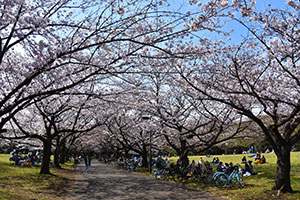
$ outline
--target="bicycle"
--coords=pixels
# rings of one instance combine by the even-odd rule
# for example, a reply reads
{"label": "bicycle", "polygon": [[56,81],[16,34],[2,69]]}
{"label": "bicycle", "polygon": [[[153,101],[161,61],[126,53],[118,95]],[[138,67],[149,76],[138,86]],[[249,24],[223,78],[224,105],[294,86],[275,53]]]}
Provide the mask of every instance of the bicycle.
{"label": "bicycle", "polygon": [[163,169],[156,168],[158,169],[153,169],[152,172],[156,179],[161,179],[168,180],[169,178],[169,172],[168,168],[161,168]]}
{"label": "bicycle", "polygon": [[235,165],[231,167],[224,172],[216,172],[213,177],[213,181],[215,185],[219,188],[223,188],[230,184],[233,184],[234,182],[238,182],[241,187],[245,187],[245,182],[244,184],[243,176],[239,171],[239,165]]}
{"label": "bicycle", "polygon": [[170,164],[169,172],[171,179],[177,183],[181,183],[181,182],[190,178],[191,178],[191,166],[189,166],[182,168],[178,165],[173,163]]}

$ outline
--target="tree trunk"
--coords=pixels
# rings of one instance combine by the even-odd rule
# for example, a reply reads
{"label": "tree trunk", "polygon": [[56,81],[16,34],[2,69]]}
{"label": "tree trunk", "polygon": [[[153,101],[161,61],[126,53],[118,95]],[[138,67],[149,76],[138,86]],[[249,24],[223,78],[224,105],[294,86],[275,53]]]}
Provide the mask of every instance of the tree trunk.
{"label": "tree trunk", "polygon": [[124,151],[124,156],[125,158],[129,158],[129,149],[126,148]]}
{"label": "tree trunk", "polygon": [[280,149],[280,152],[276,152],[277,158],[277,164],[276,175],[275,184],[273,188],[273,190],[279,190],[284,193],[287,192],[293,192],[290,181],[290,171],[291,167],[290,162],[290,152],[291,148],[290,145],[282,145]]}
{"label": "tree trunk", "polygon": [[142,167],[148,168],[149,167],[148,160],[147,152],[145,153],[144,153],[140,156],[142,156]]}
{"label": "tree trunk", "polygon": [[40,172],[40,174],[51,174],[50,171],[50,165],[51,149],[51,142],[49,141],[43,141],[43,151],[42,164]]}
{"label": "tree trunk", "polygon": [[181,167],[182,167],[184,168],[188,166],[189,162],[189,160],[186,152],[182,152],[181,154],[180,152],[180,157],[179,157],[181,165]]}
{"label": "tree trunk", "polygon": [[59,148],[60,146],[59,151],[59,162],[60,164],[64,164],[66,162],[67,158],[66,158],[68,154],[68,149],[66,147],[66,141],[63,139],[64,140],[60,141]]}
{"label": "tree trunk", "polygon": [[180,154],[179,155],[179,159],[181,164],[180,164],[182,168],[184,168],[188,166],[189,162],[188,156],[188,152],[189,152],[186,146],[187,146],[187,142],[185,138],[180,138],[180,148],[178,150],[180,151],[176,153]]}
{"label": "tree trunk", "polygon": [[67,154],[67,149],[63,143],[60,148],[59,155],[59,162],[60,164],[64,164],[66,160]]}
{"label": "tree trunk", "polygon": [[54,153],[54,166],[57,168],[61,169],[61,167],[59,163],[60,155],[60,147],[59,143],[57,143]]}

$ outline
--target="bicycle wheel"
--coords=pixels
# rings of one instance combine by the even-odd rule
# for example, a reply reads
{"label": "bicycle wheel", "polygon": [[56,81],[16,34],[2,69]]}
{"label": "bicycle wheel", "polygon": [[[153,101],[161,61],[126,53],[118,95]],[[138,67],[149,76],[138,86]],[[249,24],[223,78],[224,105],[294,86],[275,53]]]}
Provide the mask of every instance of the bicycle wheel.
{"label": "bicycle wheel", "polygon": [[243,188],[245,187],[245,183],[243,179],[243,175],[239,174],[238,181],[239,185]]}
{"label": "bicycle wheel", "polygon": [[218,188],[222,188],[226,187],[227,183],[227,177],[223,174],[218,175],[216,178],[215,176],[214,183]]}
{"label": "bicycle wheel", "polygon": [[160,176],[162,176],[160,178],[164,180],[167,180],[168,176],[167,175],[167,171],[164,169],[163,168],[160,172]]}
{"label": "bicycle wheel", "polygon": [[152,172],[156,179],[161,179],[162,178],[162,174],[161,170],[157,169],[153,169]]}

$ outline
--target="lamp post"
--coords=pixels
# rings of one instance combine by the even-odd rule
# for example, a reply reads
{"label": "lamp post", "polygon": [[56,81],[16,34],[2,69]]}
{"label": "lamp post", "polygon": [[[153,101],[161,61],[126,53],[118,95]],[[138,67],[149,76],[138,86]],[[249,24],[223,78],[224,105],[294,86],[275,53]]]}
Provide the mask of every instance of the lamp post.
{"label": "lamp post", "polygon": [[[152,130],[150,130],[149,133],[149,163],[148,161],[149,168],[149,172],[152,173]],[[151,120],[151,116],[147,115],[144,115],[142,118],[142,120],[149,121],[147,120]]]}
{"label": "lamp post", "polygon": [[150,129],[149,134],[149,172],[152,173],[152,132]]}

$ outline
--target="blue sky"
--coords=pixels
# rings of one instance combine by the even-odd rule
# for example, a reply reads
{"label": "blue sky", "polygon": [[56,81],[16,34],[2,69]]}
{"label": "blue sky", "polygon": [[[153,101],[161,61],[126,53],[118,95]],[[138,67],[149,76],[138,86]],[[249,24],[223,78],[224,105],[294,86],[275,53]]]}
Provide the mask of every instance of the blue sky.
{"label": "blue sky", "polygon": [[[264,11],[268,9],[269,9],[269,3],[271,6],[271,8],[282,9],[284,9],[286,6],[286,0],[257,0],[256,3],[255,9],[257,12],[260,11]],[[231,28],[235,29],[235,31],[232,35],[233,42],[239,42],[242,38],[243,35],[244,37],[247,33],[247,30],[236,23],[237,24],[232,23],[232,27]]]}
{"label": "blue sky", "polygon": [[[285,9],[286,5],[286,0],[257,0],[256,3],[255,9],[257,12],[262,11],[269,9],[269,4],[270,4],[272,8],[283,9]],[[223,30],[229,30],[233,29],[236,30],[232,34],[232,42],[238,42],[243,38],[241,37],[247,35],[247,31],[246,29],[241,27],[237,22],[228,22],[228,24],[224,27],[225,29]],[[189,4],[189,0],[169,0],[168,2],[170,3],[172,11],[173,10],[179,10],[182,12],[193,11],[197,11],[198,7],[196,6],[192,6]],[[206,31],[202,31],[197,34],[200,36],[206,36],[212,39],[220,39],[223,37],[222,36]],[[209,0],[202,0],[203,4]]]}
{"label": "blue sky", "polygon": [[266,9],[268,6],[268,4],[272,4],[270,5],[274,8],[284,8],[286,4],[285,5],[286,1],[287,0],[257,0],[256,3],[256,7],[259,9]]}

